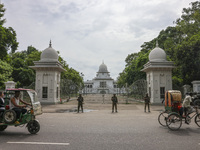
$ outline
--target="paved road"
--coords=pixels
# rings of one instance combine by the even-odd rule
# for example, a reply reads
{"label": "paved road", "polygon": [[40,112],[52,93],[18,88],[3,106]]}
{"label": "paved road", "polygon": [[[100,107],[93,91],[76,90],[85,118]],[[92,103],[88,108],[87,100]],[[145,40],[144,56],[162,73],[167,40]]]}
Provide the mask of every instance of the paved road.
{"label": "paved road", "polygon": [[[60,150],[64,149],[71,150],[143,150],[174,150],[178,149],[183,150],[200,150],[200,130],[193,121],[190,125],[183,124],[182,128],[178,131],[170,131],[169,129],[162,127],[158,124],[157,117],[162,107],[158,106],[152,106],[152,109],[151,113],[143,113],[143,105],[139,104],[121,105],[119,107],[119,113],[111,113],[110,109],[110,105],[105,104],[91,105],[88,104],[85,108],[92,111],[78,114],[74,112],[68,112],[63,110],[75,109],[76,105],[60,105],[44,107],[44,114],[37,117],[41,125],[41,131],[36,135],[30,135],[25,127],[21,128],[9,127],[5,131],[0,133],[0,150],[33,150],[37,149],[50,150]],[[61,113],[54,113],[56,112],[63,112]]]}

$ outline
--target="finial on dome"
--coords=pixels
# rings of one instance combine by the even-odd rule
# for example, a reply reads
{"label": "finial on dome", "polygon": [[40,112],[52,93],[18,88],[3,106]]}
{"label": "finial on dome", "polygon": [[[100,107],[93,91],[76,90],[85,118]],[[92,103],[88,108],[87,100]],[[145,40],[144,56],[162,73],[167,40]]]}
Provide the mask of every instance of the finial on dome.
{"label": "finial on dome", "polygon": [[49,47],[51,48],[52,46],[51,41],[50,39]]}
{"label": "finial on dome", "polygon": [[156,40],[156,47],[159,47],[158,42],[158,40]]}

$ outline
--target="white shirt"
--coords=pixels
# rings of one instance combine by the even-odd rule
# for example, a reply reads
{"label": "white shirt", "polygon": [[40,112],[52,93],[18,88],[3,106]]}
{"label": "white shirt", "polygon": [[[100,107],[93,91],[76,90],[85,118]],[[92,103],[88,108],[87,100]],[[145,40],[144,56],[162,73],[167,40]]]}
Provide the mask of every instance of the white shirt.
{"label": "white shirt", "polygon": [[[11,101],[10,99],[9,104],[11,110],[13,108],[16,107]],[[19,100],[19,97],[18,99],[14,97],[15,101],[15,102],[18,106],[20,101]]]}
{"label": "white shirt", "polygon": [[186,107],[190,107],[190,103],[192,102],[191,96],[187,95],[184,100],[183,102],[183,106]]}

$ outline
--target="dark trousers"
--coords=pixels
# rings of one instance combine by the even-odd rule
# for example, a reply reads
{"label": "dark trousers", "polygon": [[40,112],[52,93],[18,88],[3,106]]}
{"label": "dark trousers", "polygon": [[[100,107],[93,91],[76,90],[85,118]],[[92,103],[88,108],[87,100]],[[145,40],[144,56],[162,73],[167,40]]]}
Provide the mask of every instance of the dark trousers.
{"label": "dark trousers", "polygon": [[23,108],[13,108],[12,111],[13,109],[16,113],[17,118],[20,118],[20,115],[21,113],[24,114],[28,111],[27,110]]}
{"label": "dark trousers", "polygon": [[188,112],[188,108],[186,107],[184,107],[184,115],[187,116]]}
{"label": "dark trousers", "polygon": [[179,112],[182,117],[184,109],[182,106],[179,111]]}
{"label": "dark trousers", "polygon": [[146,106],[148,106],[148,110],[150,113],[150,108],[149,103],[145,103],[144,111],[146,112]]}
{"label": "dark trousers", "polygon": [[80,106],[83,113],[83,104],[82,103],[78,103],[78,111],[77,111],[79,114]]}
{"label": "dark trousers", "polygon": [[117,103],[114,103],[113,101],[112,106],[112,112],[114,112],[114,107],[116,112],[117,112]]}

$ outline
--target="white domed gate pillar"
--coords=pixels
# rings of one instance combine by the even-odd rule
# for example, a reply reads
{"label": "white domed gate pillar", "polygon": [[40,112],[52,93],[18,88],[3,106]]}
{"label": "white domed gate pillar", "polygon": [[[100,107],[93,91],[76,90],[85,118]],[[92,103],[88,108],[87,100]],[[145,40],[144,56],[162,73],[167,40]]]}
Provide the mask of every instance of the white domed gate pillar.
{"label": "white domed gate pillar", "polygon": [[140,70],[146,72],[147,87],[147,91],[148,93],[151,98],[151,102],[154,103],[161,103],[161,102],[164,98],[165,91],[170,90],[172,90],[172,68],[174,68],[174,66],[173,62],[167,61],[166,58],[166,54],[164,50],[158,47],[158,44],[156,44],[156,47],[150,52],[149,57],[149,62],[148,62],[144,65],[144,69]]}
{"label": "white domed gate pillar", "polygon": [[51,45],[51,40],[49,46],[49,47],[43,51],[40,57],[41,58],[40,61],[34,61],[34,65],[36,66],[30,66],[31,69],[32,67],[35,71],[36,69],[36,80],[35,89],[38,94],[38,98],[41,103],[44,104],[54,104],[59,102],[60,100],[60,82],[61,72],[66,70],[62,67],[62,66],[58,60],[58,53],[53,49]]}

